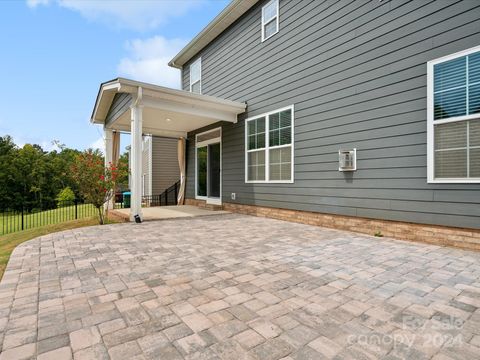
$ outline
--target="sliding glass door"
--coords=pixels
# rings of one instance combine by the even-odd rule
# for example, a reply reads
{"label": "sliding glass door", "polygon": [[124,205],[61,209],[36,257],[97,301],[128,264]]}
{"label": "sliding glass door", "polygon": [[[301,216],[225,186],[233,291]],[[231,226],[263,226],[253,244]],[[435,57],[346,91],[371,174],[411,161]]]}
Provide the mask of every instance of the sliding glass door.
{"label": "sliding glass door", "polygon": [[208,158],[208,145],[203,147],[198,147],[197,150],[197,196],[206,197],[207,195],[207,176],[208,166],[207,162]]}
{"label": "sliding glass door", "polygon": [[215,130],[197,135],[196,142],[196,199],[203,199],[210,203],[221,204],[221,136],[220,129],[215,129]]}
{"label": "sliding glass door", "polygon": [[221,162],[220,153],[220,143],[216,143],[214,144],[208,145],[208,196],[214,198],[220,198],[220,181],[221,169],[220,160]]}

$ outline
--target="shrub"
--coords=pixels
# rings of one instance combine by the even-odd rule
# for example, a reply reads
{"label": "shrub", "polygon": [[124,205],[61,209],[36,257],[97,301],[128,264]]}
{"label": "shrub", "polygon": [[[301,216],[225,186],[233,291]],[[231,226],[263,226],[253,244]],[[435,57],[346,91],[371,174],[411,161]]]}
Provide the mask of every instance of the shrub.
{"label": "shrub", "polygon": [[89,149],[77,155],[76,160],[71,169],[73,177],[77,183],[80,193],[86,201],[97,208],[99,220],[99,224],[104,224],[106,216],[104,205],[114,196],[117,185],[117,179],[122,176],[125,171],[128,171],[126,166],[121,162],[117,165],[110,163],[105,167],[102,154],[98,150],[96,151]]}
{"label": "shrub", "polygon": [[67,186],[59,192],[56,198],[57,204],[58,207],[62,206],[69,205],[75,201],[75,195],[71,188]]}

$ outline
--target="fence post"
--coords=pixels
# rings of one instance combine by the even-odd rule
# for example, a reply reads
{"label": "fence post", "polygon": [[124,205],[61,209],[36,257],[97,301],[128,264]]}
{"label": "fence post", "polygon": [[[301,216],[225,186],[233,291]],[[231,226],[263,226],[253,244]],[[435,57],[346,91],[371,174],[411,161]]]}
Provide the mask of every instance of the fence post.
{"label": "fence post", "polygon": [[78,218],[78,212],[77,203],[78,205],[77,199],[74,200],[75,210],[75,220],[79,219]]}
{"label": "fence post", "polygon": [[177,185],[178,183],[176,182],[174,187],[175,191],[174,194],[175,196],[174,205],[178,205],[178,194]]}
{"label": "fence post", "polygon": [[22,202],[21,222],[21,228],[23,232],[24,229],[24,207]]}

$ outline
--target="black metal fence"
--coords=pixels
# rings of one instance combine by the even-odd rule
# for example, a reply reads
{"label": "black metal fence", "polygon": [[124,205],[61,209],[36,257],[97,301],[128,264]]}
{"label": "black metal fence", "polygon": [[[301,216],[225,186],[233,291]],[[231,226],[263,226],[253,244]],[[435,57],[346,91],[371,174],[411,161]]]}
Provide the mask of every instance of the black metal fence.
{"label": "black metal fence", "polygon": [[0,236],[11,233],[47,225],[55,224],[67,221],[92,217],[97,216],[97,210],[92,204],[88,204],[78,201],[62,201],[55,204],[52,208],[47,210],[35,209],[27,210],[25,206],[20,210],[9,209],[0,207]]}
{"label": "black metal fence", "polygon": [[[177,182],[158,195],[142,196],[142,207],[153,207],[160,206],[177,205],[178,192],[180,187],[180,182]],[[130,195],[117,194],[115,197],[115,208],[130,208]]]}

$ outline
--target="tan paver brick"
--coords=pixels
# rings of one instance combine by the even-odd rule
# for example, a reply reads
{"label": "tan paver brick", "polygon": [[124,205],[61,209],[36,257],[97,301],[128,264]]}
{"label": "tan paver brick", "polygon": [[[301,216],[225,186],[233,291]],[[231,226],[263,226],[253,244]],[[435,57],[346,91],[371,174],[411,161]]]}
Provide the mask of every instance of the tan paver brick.
{"label": "tan paver brick", "polygon": [[106,348],[103,344],[98,344],[81,350],[80,350],[74,353],[74,360],[109,360],[109,357],[108,352]]}
{"label": "tan paver brick", "polygon": [[308,346],[312,347],[313,349],[322,354],[327,358],[332,358],[336,356],[342,349],[341,346],[336,343],[328,338],[324,336],[322,336],[318,338],[309,343]]}
{"label": "tan paver brick", "polygon": [[182,316],[182,321],[195,332],[199,332],[203,330],[207,329],[214,325],[214,323],[204,315],[202,313],[196,312],[197,313],[190,314],[183,317]]}
{"label": "tan paver brick", "polygon": [[282,330],[279,327],[268,321],[263,319],[259,319],[252,322],[248,324],[248,325],[258,333],[264,337],[268,339],[269,338],[273,338],[281,334]]}
{"label": "tan paver brick", "polygon": [[240,343],[244,348],[249,349],[250,349],[260,344],[265,341],[265,338],[263,337],[255,331],[251,329],[248,329],[234,336],[233,339]]}
{"label": "tan paver brick", "polygon": [[194,306],[187,302],[182,302],[180,303],[172,304],[170,307],[172,311],[176,314],[181,317],[192,313],[196,311],[196,309]]}
{"label": "tan paver brick", "polygon": [[222,300],[217,300],[206,304],[204,304],[198,307],[198,310],[205,314],[209,314],[215,312],[225,309],[229,307],[228,303]]}
{"label": "tan paver brick", "polygon": [[98,328],[102,336],[115,331],[125,328],[126,326],[125,322],[122,318],[118,318],[113,320],[102,323],[98,325]]}
{"label": "tan paver brick", "polygon": [[64,347],[57,349],[38,355],[37,359],[40,360],[68,360],[72,359],[72,353],[71,348],[67,346],[68,347]]}
{"label": "tan paver brick", "polygon": [[88,328],[82,329],[70,333],[70,341],[72,348],[74,352],[78,350],[86,348],[95,345],[101,341],[101,336],[96,326]]}
{"label": "tan paver brick", "polygon": [[30,343],[21,346],[4,350],[0,354],[0,360],[18,360],[29,359],[33,357],[34,357],[36,350],[36,344],[34,343]]}

